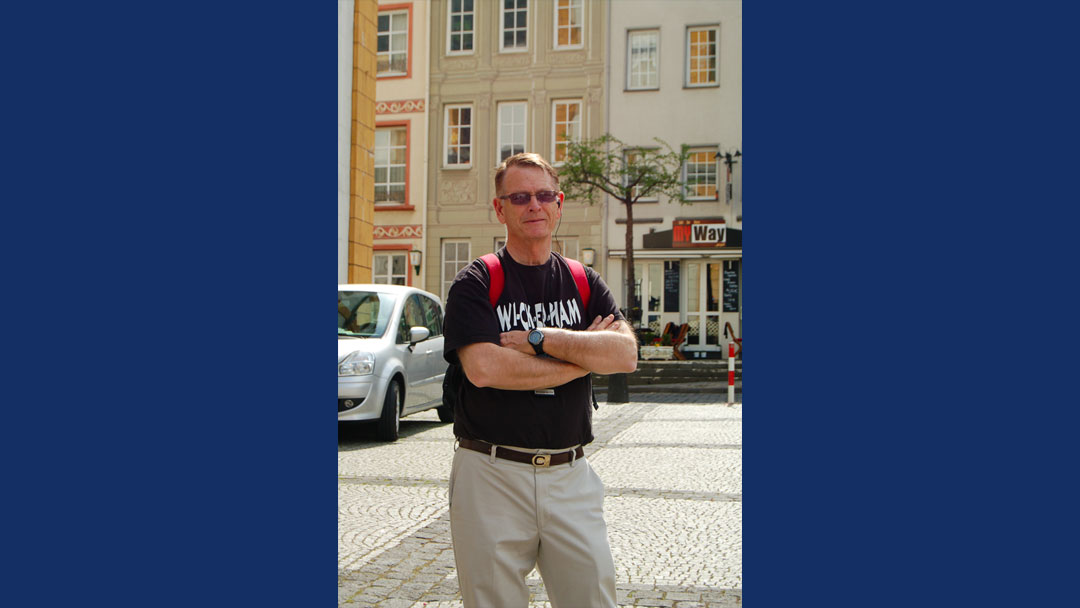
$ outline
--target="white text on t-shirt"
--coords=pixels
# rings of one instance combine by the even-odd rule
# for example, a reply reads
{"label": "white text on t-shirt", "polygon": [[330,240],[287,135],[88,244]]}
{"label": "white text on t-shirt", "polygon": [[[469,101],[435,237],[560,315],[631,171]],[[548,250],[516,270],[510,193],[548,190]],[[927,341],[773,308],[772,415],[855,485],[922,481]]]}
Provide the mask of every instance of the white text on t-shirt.
{"label": "white text on t-shirt", "polygon": [[526,302],[512,302],[495,307],[502,331],[509,331],[516,326],[529,330],[539,327],[569,327],[581,321],[582,317],[579,305],[576,299],[571,298],[561,302],[549,302],[545,308],[544,303],[537,303],[531,307]]}

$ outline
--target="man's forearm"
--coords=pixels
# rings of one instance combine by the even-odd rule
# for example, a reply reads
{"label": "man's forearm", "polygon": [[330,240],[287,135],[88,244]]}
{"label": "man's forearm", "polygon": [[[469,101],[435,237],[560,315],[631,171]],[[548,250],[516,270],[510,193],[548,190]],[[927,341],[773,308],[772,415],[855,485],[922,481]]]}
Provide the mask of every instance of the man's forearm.
{"label": "man's forearm", "polygon": [[618,329],[608,329],[601,331],[573,331],[556,328],[544,328],[544,352],[555,358],[572,363],[597,374],[628,373],[636,370],[637,348],[636,339],[629,328],[621,324]]}
{"label": "man's forearm", "polygon": [[474,343],[459,349],[459,359],[470,382],[479,387],[487,387],[508,390],[536,390],[556,387],[586,375],[588,371],[575,364],[554,359],[537,357],[489,343]]}

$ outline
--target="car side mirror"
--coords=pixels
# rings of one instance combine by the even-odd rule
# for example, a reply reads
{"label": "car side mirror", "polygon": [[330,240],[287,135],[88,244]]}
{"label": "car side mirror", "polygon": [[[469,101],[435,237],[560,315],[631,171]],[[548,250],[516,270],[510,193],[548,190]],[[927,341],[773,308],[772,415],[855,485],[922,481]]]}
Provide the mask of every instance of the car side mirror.
{"label": "car side mirror", "polygon": [[426,340],[430,335],[431,331],[427,328],[422,326],[415,326],[410,328],[410,346],[414,345],[419,342]]}

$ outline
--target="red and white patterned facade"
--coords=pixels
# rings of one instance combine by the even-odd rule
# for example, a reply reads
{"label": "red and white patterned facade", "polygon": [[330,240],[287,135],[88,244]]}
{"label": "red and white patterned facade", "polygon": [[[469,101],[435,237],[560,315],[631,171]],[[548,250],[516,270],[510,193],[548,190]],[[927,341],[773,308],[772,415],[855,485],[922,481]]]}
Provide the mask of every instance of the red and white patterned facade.
{"label": "red and white patterned facade", "polygon": [[[437,261],[426,254],[424,242],[426,180],[425,173],[428,105],[426,89],[430,71],[428,20],[429,3],[423,0],[379,0],[378,7],[380,16],[387,16],[394,23],[393,30],[400,33],[399,24],[405,22],[407,60],[395,63],[391,60],[390,67],[405,68],[379,74],[376,81],[375,108],[377,138],[375,159],[376,195],[373,235],[374,264],[376,280],[379,268],[387,269],[400,268],[403,258],[406,263],[405,278],[397,271],[388,270],[384,278],[427,289],[424,283],[425,266]],[[384,188],[401,188],[399,157],[402,144],[405,148],[404,196],[400,203],[380,201],[378,194],[380,185]],[[392,161],[387,161],[386,151],[378,148],[392,139]],[[418,274],[412,263],[418,250],[422,256]],[[400,49],[396,39],[392,48]]]}

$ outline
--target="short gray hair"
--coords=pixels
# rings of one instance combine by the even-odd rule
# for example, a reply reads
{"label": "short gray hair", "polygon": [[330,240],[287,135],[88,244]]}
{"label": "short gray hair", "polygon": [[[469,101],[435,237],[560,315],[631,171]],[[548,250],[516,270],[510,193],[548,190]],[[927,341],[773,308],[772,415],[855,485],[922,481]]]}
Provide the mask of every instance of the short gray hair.
{"label": "short gray hair", "polygon": [[495,184],[496,192],[500,192],[503,179],[506,172],[509,168],[516,166],[532,167],[543,169],[554,181],[556,190],[559,190],[559,179],[557,171],[542,157],[538,154],[529,152],[523,152],[511,156],[502,162],[497,169],[495,176]]}

